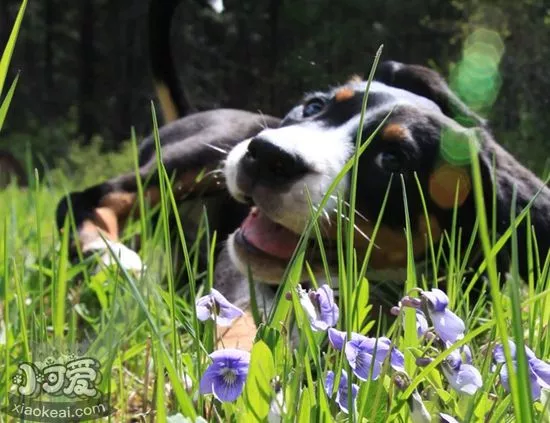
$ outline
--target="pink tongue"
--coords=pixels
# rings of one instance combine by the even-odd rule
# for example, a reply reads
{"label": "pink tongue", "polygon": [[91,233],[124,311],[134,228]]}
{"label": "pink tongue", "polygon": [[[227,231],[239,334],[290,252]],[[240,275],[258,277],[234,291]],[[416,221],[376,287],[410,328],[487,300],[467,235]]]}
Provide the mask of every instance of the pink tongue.
{"label": "pink tongue", "polygon": [[290,259],[299,240],[299,236],[293,232],[270,220],[254,206],[241,226],[242,234],[246,240],[256,248],[270,255],[283,259]]}

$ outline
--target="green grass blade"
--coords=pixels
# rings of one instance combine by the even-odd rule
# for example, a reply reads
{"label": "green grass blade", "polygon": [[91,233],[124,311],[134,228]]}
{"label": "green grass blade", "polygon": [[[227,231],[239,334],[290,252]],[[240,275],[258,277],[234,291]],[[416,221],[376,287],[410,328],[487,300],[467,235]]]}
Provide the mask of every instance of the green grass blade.
{"label": "green grass blade", "polygon": [[482,184],[482,179],[477,147],[475,139],[470,139],[470,154],[472,166],[474,195],[479,223],[479,233],[483,251],[487,260],[487,272],[489,281],[490,291],[493,302],[494,319],[497,327],[497,332],[502,343],[506,359],[510,381],[511,390],[515,414],[519,421],[531,421],[525,420],[528,416],[522,414],[520,395],[517,389],[517,377],[515,373],[510,347],[508,342],[507,325],[501,300],[500,285],[496,265],[496,256],[492,252],[491,244]]}
{"label": "green grass blade", "polygon": [[55,336],[58,341],[62,340],[64,337],[67,288],[67,271],[69,263],[68,256],[69,248],[69,220],[66,218],[61,241],[61,245],[57,263],[57,270],[54,283],[55,289],[54,324],[54,332]]}
{"label": "green grass blade", "polygon": [[14,50],[19,31],[27,4],[27,0],[23,0],[17,16],[9,38],[0,61],[0,95],[2,94],[4,85],[12,55]]}
{"label": "green grass blade", "polygon": [[12,99],[19,77],[19,73],[18,73],[11,85],[9,90],[0,107],[0,131],[2,128]]}

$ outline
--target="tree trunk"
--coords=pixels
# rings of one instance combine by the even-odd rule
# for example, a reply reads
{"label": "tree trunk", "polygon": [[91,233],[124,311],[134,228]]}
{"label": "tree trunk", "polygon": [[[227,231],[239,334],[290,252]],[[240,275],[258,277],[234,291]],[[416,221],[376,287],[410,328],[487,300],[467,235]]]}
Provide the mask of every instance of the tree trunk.
{"label": "tree trunk", "polygon": [[[45,88],[43,93],[46,104],[51,103],[53,88],[53,56],[54,20],[55,14],[53,0],[45,0],[45,26],[44,49],[45,53],[44,72],[44,80]],[[49,106],[47,109],[51,110]]]}
{"label": "tree trunk", "polygon": [[78,104],[79,108],[79,130],[83,137],[83,143],[88,144],[94,132],[98,130],[94,107],[101,107],[94,102],[95,76],[94,68],[95,60],[94,37],[94,6],[92,0],[82,0],[81,5],[80,39],[78,56],[79,58],[79,82],[78,86],[79,94]]}

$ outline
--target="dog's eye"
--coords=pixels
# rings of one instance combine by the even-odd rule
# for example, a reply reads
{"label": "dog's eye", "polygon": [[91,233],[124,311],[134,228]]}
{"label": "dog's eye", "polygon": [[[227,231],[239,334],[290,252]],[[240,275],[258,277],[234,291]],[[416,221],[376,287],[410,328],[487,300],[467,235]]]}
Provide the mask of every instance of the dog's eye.
{"label": "dog's eye", "polygon": [[310,117],[315,115],[321,112],[325,105],[325,100],[324,100],[320,98],[314,98],[309,100],[304,104],[303,111],[302,113],[304,118]]}
{"label": "dog's eye", "polygon": [[393,152],[386,151],[378,154],[378,155],[375,159],[375,163],[381,168],[388,172],[396,172],[402,169],[402,162],[401,158],[397,153]]}

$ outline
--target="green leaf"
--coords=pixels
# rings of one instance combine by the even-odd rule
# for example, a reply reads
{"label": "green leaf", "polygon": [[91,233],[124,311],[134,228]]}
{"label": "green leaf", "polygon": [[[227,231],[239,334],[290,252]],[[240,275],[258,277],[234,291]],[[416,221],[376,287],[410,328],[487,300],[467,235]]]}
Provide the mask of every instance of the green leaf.
{"label": "green leaf", "polygon": [[27,0],[24,0],[19,10],[16,20],[0,61],[0,94],[2,93],[3,87],[6,77],[8,69],[9,64],[15,47],[15,44],[27,4]]}
{"label": "green leaf", "polygon": [[271,350],[263,341],[259,341],[254,346],[252,350],[249,371],[245,386],[244,397],[248,408],[247,421],[263,421],[267,416],[269,412],[273,390],[271,385],[271,381],[275,375],[275,370],[273,356]]}
{"label": "green leaf", "polygon": [[301,396],[298,411],[299,409],[298,420],[297,418],[298,423],[308,423],[312,421],[310,418],[310,413],[312,409],[312,405],[310,397],[308,390],[303,390]]}
{"label": "green leaf", "polygon": [[279,374],[283,373],[284,369],[285,361],[285,351],[284,338],[279,330],[268,325],[262,325],[258,329],[256,336],[256,340],[265,342],[265,343],[273,354],[274,363],[276,367],[276,373]]}
{"label": "green leaf", "polygon": [[4,121],[8,111],[9,106],[15,90],[19,76],[19,72],[16,77],[12,83],[9,90],[0,107],[0,130],[2,129]]}
{"label": "green leaf", "polygon": [[388,393],[380,380],[372,381],[372,380],[368,383],[362,383],[359,390],[358,397],[358,410],[362,410],[363,414],[358,417],[369,418],[369,421],[384,421],[388,415],[387,405],[389,402]]}

